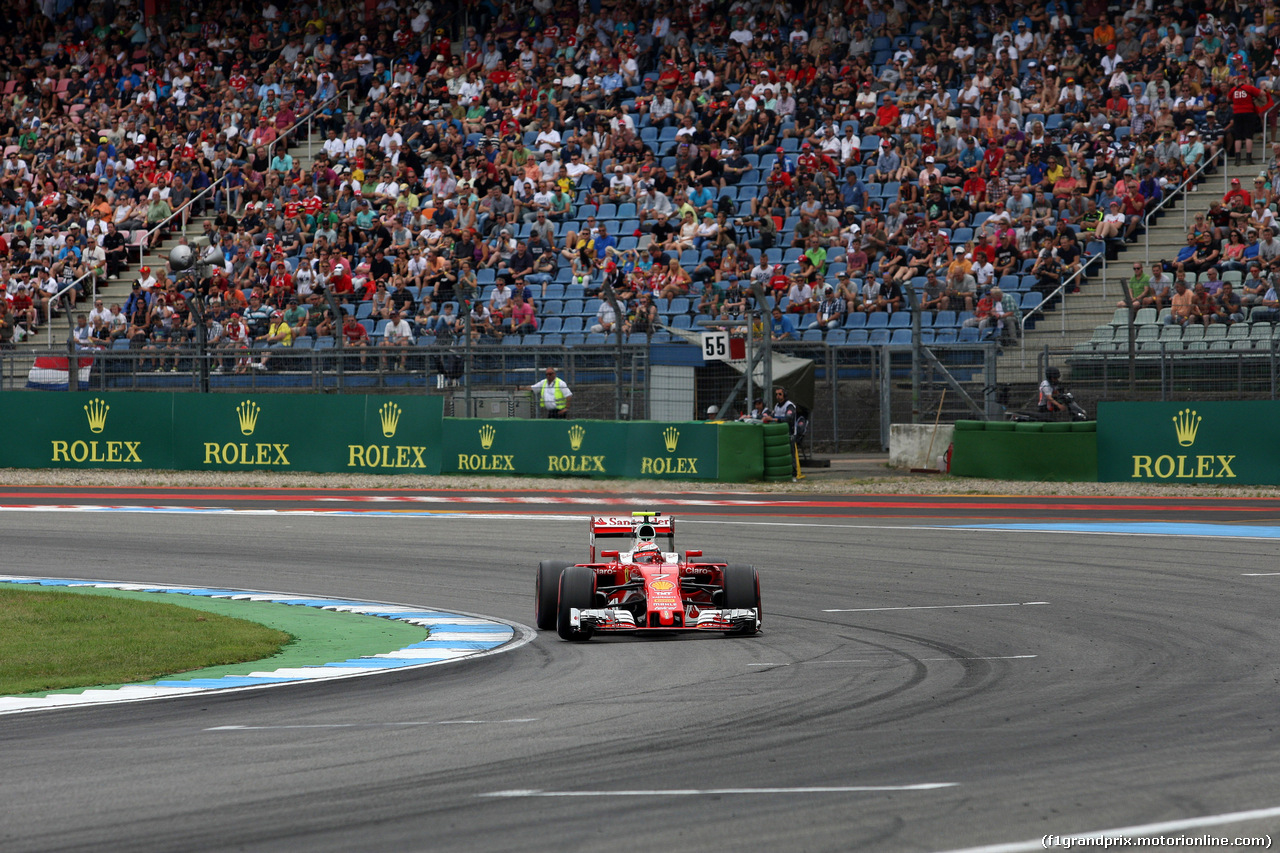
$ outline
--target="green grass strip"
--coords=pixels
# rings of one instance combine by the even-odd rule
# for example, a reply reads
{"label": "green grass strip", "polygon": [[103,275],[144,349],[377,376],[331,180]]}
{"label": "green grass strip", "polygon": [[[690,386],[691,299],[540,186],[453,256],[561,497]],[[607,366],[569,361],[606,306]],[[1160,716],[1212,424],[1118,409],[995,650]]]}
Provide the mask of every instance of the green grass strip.
{"label": "green grass strip", "polygon": [[[393,651],[426,639],[427,629],[404,622],[366,615],[334,612],[312,607],[261,602],[237,601],[173,593],[155,593],[82,587],[43,588],[27,584],[15,585],[0,584],[0,596],[12,588],[38,595],[57,593],[98,596],[142,602],[157,602],[253,622],[290,635],[293,639],[272,656],[243,663],[213,665],[218,658],[207,658],[199,663],[200,669],[178,670],[145,681],[113,682],[99,675],[79,682],[78,687],[34,692],[30,695],[77,693],[91,687],[117,687],[127,683],[152,683],[177,677],[183,679],[212,678],[292,667],[312,666]],[[4,650],[4,637],[12,630],[3,624],[3,607],[0,603],[0,670],[9,671],[8,656]],[[86,640],[84,634],[73,634],[67,638],[73,649],[83,649]],[[0,688],[0,695],[13,694]]]}

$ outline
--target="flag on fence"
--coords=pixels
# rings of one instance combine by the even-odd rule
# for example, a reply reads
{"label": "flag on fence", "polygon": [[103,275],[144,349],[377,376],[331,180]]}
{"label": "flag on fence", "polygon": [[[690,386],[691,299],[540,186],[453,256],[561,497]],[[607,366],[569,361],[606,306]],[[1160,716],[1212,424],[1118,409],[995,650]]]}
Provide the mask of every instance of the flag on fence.
{"label": "flag on fence", "polygon": [[[38,390],[67,390],[69,386],[68,356],[37,356],[29,372],[26,388]],[[92,357],[77,358],[78,366],[77,376],[79,389],[87,388],[93,362]]]}

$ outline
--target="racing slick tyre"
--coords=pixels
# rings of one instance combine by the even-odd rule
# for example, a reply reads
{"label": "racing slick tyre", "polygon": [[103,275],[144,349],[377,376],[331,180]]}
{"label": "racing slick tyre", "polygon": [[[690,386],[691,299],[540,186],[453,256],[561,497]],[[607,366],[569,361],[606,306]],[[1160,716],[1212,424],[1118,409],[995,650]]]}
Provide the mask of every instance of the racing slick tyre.
{"label": "racing slick tyre", "polygon": [[541,561],[538,567],[535,588],[535,620],[538,630],[551,630],[556,628],[560,573],[573,563],[562,561]]}
{"label": "racing slick tyre", "polygon": [[571,566],[561,571],[558,588],[557,632],[562,639],[572,641],[584,641],[590,639],[593,632],[591,628],[576,629],[570,625],[570,612],[571,608],[584,609],[591,609],[594,603],[596,582],[595,573],[589,566]]}
{"label": "racing slick tyre", "polygon": [[[724,574],[722,604],[724,609],[747,609],[756,608],[759,615],[758,622],[762,622],[758,574],[754,566],[741,564],[731,564],[726,567]],[[749,624],[728,634],[737,636],[752,635],[757,632],[757,625]]]}

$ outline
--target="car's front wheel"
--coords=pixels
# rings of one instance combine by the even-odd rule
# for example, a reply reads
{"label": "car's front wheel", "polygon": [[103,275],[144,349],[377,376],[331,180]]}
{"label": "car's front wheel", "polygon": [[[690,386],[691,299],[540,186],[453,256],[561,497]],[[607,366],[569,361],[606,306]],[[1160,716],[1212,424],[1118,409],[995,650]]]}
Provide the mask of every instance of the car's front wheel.
{"label": "car's front wheel", "polygon": [[[724,571],[722,606],[729,610],[756,608],[760,618],[756,622],[762,621],[762,613],[758,574],[754,566],[739,564],[729,564]],[[741,628],[728,633],[739,636],[756,634],[759,625],[753,623],[749,623]]]}
{"label": "car's front wheel", "polygon": [[586,566],[570,566],[561,572],[559,580],[559,589],[557,627],[558,634],[563,640],[582,641],[589,640],[593,632],[591,628],[576,628],[570,624],[571,609],[592,609],[595,600],[596,578],[594,570]]}
{"label": "car's front wheel", "polygon": [[557,616],[557,607],[560,575],[563,570],[573,564],[563,561],[541,561],[538,567],[535,586],[535,622],[538,630],[551,630],[556,628]]}

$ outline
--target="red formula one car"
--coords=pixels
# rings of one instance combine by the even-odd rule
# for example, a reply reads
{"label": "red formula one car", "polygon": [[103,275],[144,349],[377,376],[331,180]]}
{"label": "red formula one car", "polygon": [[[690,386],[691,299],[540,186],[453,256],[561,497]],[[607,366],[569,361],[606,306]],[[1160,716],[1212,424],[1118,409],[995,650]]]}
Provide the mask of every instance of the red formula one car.
{"label": "red formula one car", "polygon": [[674,543],[675,518],[655,512],[635,512],[629,516],[593,516],[590,520],[590,552],[588,561],[577,564],[559,561],[541,561],[536,578],[535,616],[538,629],[555,629],[563,640],[587,641],[595,632],[633,632],[718,631],[738,636],[755,634],[761,626],[762,612],[758,574],[754,567],[706,557],[696,549],[679,554]]}

